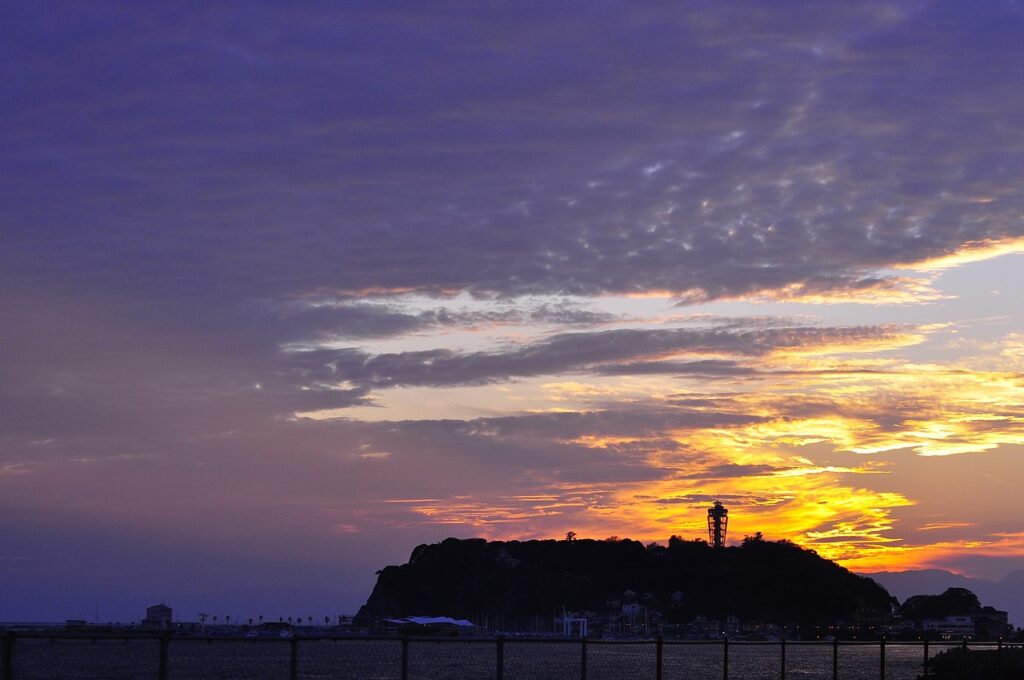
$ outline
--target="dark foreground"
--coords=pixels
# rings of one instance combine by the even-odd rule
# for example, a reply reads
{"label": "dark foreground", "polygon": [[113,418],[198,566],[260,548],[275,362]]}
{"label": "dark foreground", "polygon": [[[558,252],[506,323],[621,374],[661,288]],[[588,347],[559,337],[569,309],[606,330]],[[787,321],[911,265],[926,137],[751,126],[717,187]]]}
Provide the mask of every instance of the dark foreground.
{"label": "dark foreground", "polygon": [[994,643],[767,642],[615,641],[507,638],[475,639],[451,638],[253,638],[148,636],[94,637],[78,634],[20,634],[5,636],[0,665],[0,680],[197,680],[220,679],[285,680],[436,680],[474,678],[500,680],[617,680],[624,678],[660,680],[719,680],[725,678],[749,680],[868,680],[915,680],[922,677],[937,680],[1015,680],[1024,678],[1024,648]]}

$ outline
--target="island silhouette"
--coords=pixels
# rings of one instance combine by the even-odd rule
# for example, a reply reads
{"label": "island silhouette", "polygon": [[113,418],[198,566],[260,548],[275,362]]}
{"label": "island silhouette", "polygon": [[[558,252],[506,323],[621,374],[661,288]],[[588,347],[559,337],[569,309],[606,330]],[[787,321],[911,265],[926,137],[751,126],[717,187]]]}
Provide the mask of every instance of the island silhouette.
{"label": "island silhouette", "polygon": [[420,615],[442,615],[479,622],[489,617],[507,620],[555,616],[569,612],[605,612],[612,608],[643,612],[664,624],[682,624],[701,617],[723,621],[729,619],[813,626],[843,621],[887,619],[899,602],[880,585],[791,542],[766,540],[759,534],[745,538],[739,545],[714,547],[704,540],[685,540],[673,535],[665,545],[612,537],[604,540],[578,539],[571,531],[564,540],[495,541],[449,538],[437,544],[416,546],[406,564],[383,568],[371,594],[355,618],[362,623]]}

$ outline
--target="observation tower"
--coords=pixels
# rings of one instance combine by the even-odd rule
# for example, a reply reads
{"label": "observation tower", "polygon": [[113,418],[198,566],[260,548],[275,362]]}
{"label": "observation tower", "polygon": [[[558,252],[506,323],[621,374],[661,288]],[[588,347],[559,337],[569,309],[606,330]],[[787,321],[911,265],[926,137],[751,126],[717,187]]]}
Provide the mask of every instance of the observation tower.
{"label": "observation tower", "polygon": [[725,546],[726,535],[728,522],[728,510],[724,507],[720,501],[715,501],[714,506],[708,509],[708,519],[709,543],[715,548],[721,548]]}

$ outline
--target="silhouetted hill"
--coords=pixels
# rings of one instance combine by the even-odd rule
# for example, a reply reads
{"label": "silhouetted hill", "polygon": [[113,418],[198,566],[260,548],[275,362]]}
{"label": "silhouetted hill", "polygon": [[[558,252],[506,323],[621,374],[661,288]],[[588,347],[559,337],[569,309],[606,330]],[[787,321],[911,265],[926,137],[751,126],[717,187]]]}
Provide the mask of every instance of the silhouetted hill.
{"label": "silhouetted hill", "polygon": [[908,598],[901,606],[901,613],[904,617],[915,620],[951,616],[976,614],[982,610],[982,606],[977,596],[969,590],[962,588],[950,588],[938,595],[918,595]]}
{"label": "silhouetted hill", "polygon": [[901,601],[918,594],[939,594],[952,587],[965,588],[976,594],[982,602],[1009,612],[1011,622],[1017,626],[1024,626],[1024,570],[1015,570],[998,582],[966,577],[943,570],[931,569],[897,572],[883,572],[864,574],[882,585]]}
{"label": "silhouetted hill", "polygon": [[488,614],[523,616],[548,616],[566,610],[606,612],[609,601],[633,597],[650,608],[663,610],[667,621],[687,621],[698,615],[713,617],[738,616],[746,620],[810,623],[852,619],[858,609],[889,613],[893,599],[883,587],[792,543],[747,539],[741,546],[715,549],[702,541],[683,541],[673,536],[668,546],[645,545],[631,540],[546,540],[491,542],[481,539],[448,539],[438,544],[417,546],[405,565],[387,567],[380,572],[375,588],[357,616],[361,619],[421,615],[443,615],[473,619]]}
{"label": "silhouetted hill", "polygon": [[940,619],[953,616],[965,616],[973,619],[976,635],[989,639],[1005,635],[1013,631],[1006,628],[1006,613],[998,611],[993,606],[983,606],[976,594],[965,588],[950,588],[938,595],[916,595],[909,598],[900,606],[900,614],[905,619],[920,623],[928,619]]}

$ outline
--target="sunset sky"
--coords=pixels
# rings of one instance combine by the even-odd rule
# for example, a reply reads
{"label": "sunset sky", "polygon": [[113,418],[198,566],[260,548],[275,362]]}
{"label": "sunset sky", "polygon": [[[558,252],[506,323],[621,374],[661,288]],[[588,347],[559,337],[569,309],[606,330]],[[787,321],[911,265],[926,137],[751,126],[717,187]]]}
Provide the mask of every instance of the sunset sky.
{"label": "sunset sky", "polygon": [[164,600],[193,620],[192,601],[227,613],[306,614],[313,589],[336,594],[315,615],[354,612],[384,565],[404,562],[415,545],[452,536],[502,539],[621,536],[646,541],[706,537],[706,507],[718,498],[730,508],[730,541],[755,533],[796,542],[859,572],[934,567],[993,580],[1024,566],[1024,15],[1017,0],[969,2],[333,3],[90,3],[10,0],[0,10],[0,619],[142,617],[138,607]]}

